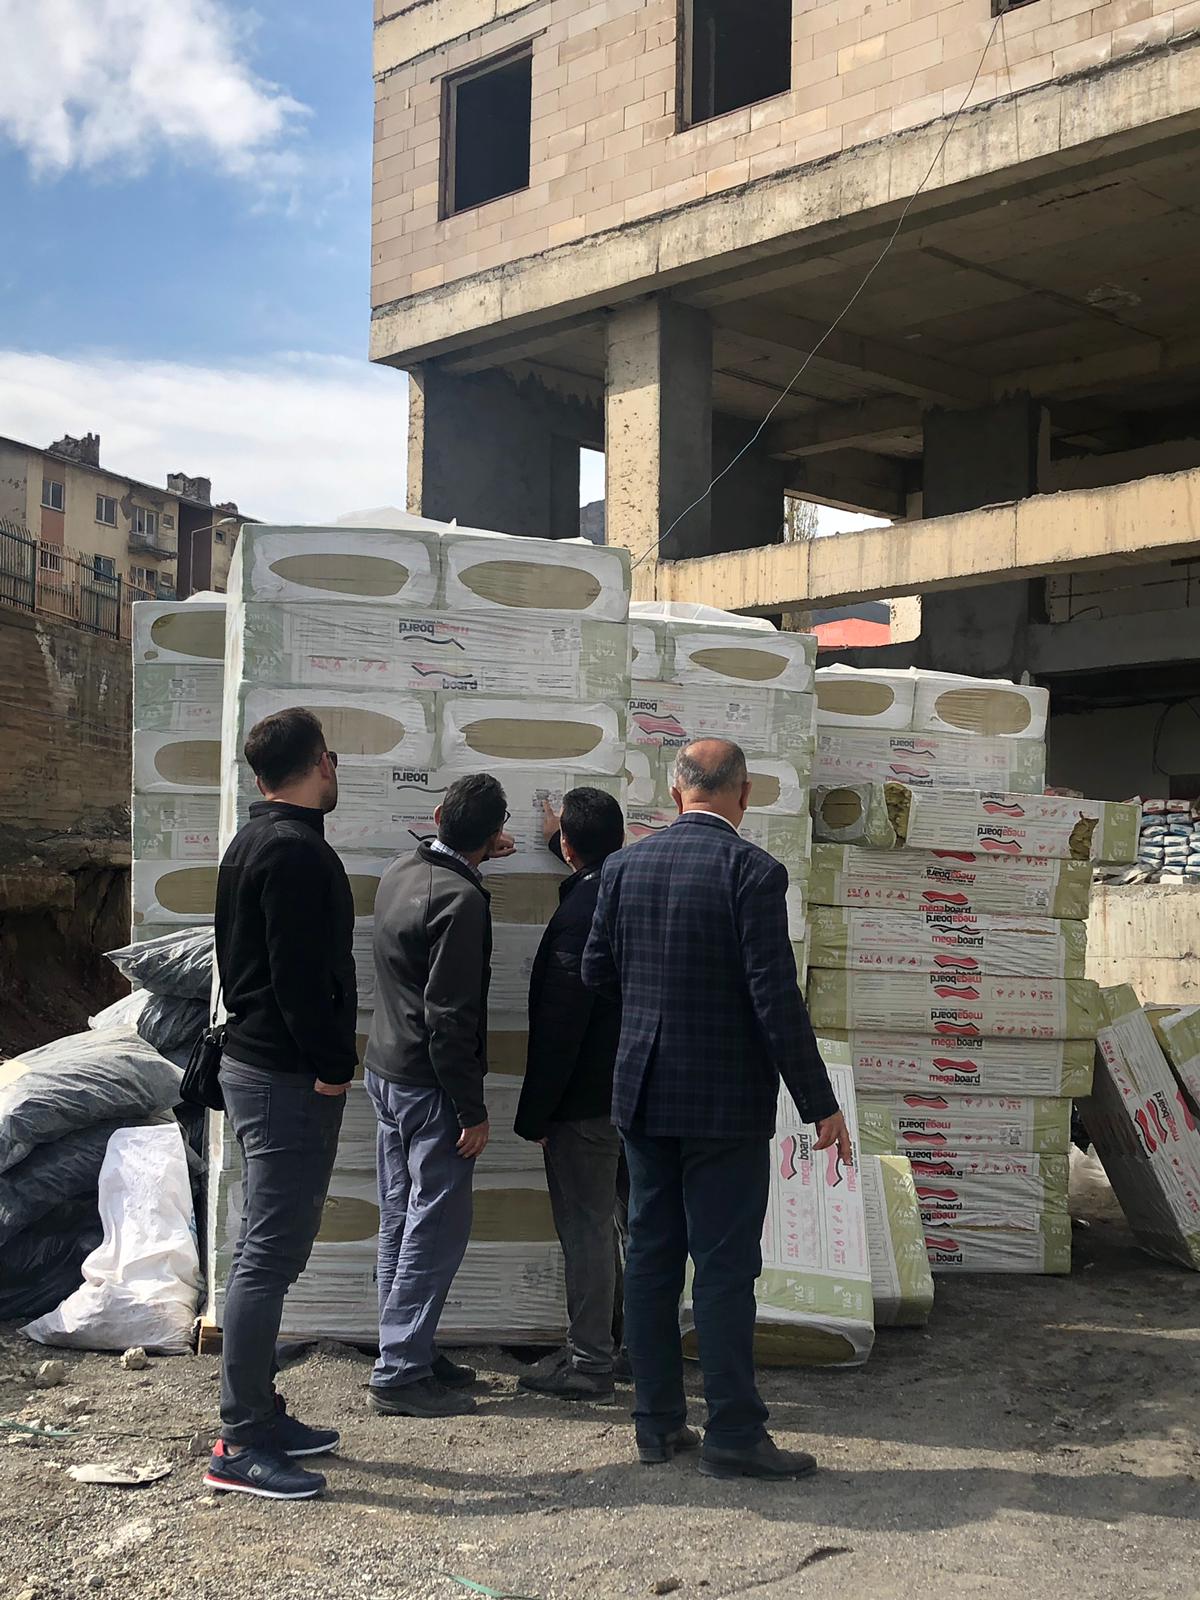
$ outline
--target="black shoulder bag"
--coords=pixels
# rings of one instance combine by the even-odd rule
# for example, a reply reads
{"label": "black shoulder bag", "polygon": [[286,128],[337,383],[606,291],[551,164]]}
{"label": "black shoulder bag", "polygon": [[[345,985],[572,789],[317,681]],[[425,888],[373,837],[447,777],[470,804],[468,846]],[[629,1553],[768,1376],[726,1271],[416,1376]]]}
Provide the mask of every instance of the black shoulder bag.
{"label": "black shoulder bag", "polygon": [[184,1103],[222,1113],[225,1108],[219,1080],[219,1071],[225,1043],[225,1026],[216,1024],[221,994],[220,987],[210,1024],[195,1042],[182,1077],[180,1097]]}

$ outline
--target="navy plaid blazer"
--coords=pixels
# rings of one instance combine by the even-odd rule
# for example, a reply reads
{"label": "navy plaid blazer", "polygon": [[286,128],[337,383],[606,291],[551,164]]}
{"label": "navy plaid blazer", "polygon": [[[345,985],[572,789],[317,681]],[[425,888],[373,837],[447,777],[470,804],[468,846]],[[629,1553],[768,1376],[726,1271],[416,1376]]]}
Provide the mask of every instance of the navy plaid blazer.
{"label": "navy plaid blazer", "polygon": [[661,833],[611,856],[604,866],[597,908],[581,969],[585,985],[622,1000],[622,1025],[615,1073],[613,1118],[618,1127],[660,1137],[736,1139],[772,1135],[781,1076],[802,1114],[814,1122],[838,1110],[800,990],[787,926],[787,869],[713,814],[689,811]]}

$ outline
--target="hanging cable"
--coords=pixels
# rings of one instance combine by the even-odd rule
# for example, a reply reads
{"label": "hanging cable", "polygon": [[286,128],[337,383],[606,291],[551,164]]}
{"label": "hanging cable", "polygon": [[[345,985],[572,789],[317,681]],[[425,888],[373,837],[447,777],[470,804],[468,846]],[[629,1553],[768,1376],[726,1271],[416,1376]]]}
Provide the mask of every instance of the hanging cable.
{"label": "hanging cable", "polygon": [[679,525],[710,497],[714,488],[758,442],[778,408],[788,397],[819,352],[854,306],[892,249],[913,206],[928,184],[973,93],[1003,17],[1003,12],[995,20],[969,86],[922,180],[904,205],[895,226],[878,255],[850,297],[829,326],[806,356],[802,364],[767,412],[753,435],[712,480],[704,492],[676,518],[663,534],[634,560],[631,571],[658,551]]}

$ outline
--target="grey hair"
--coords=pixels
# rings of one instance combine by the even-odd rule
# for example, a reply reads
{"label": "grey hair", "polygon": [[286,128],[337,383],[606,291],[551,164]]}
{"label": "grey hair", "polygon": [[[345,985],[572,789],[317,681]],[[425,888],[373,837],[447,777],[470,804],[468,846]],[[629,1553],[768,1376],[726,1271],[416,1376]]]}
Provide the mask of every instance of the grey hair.
{"label": "grey hair", "polygon": [[[715,794],[738,790],[749,780],[745,754],[735,742],[721,739],[705,739],[694,741],[680,749],[675,760],[673,774],[673,786],[682,793],[695,792]],[[719,760],[700,761],[693,753],[701,745],[713,746],[721,752]]]}

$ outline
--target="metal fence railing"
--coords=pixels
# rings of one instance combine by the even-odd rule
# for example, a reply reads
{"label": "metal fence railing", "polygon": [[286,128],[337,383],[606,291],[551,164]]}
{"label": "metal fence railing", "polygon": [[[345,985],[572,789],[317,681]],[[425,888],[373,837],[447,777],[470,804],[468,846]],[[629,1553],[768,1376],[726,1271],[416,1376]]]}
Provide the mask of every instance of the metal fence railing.
{"label": "metal fence railing", "polygon": [[156,598],[155,594],[125,582],[117,573],[106,570],[103,560],[31,537],[25,529],[0,518],[0,602],[25,610],[51,615],[102,636],[118,639],[131,638],[131,607],[137,601]]}

